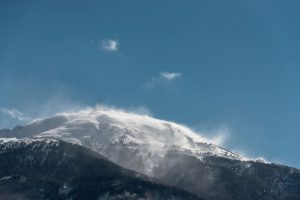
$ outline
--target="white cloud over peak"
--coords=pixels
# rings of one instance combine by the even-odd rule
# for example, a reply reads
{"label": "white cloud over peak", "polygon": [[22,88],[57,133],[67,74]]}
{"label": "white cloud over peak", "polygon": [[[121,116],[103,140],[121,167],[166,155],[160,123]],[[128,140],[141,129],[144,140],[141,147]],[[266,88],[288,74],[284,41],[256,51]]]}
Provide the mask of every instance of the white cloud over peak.
{"label": "white cloud over peak", "polygon": [[0,108],[0,112],[9,116],[14,119],[16,119],[20,121],[27,122],[31,121],[32,119],[28,116],[27,116],[21,112],[13,108],[12,109],[4,108]]}
{"label": "white cloud over peak", "polygon": [[101,44],[101,48],[106,51],[114,52],[118,51],[119,47],[119,43],[118,40],[109,39],[105,39],[103,40],[102,40]]}

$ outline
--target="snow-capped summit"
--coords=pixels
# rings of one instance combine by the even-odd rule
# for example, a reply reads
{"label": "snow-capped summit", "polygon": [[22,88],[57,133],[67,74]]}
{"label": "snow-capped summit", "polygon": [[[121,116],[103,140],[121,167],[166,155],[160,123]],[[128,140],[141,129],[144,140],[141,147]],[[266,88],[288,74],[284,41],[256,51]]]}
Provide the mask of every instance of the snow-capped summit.
{"label": "snow-capped summit", "polygon": [[[32,164],[37,165],[41,171],[50,159],[57,168],[53,171],[60,173],[58,177],[69,171],[75,165],[86,163],[85,157],[94,158],[100,157],[111,161],[120,166],[148,175],[164,184],[180,188],[209,200],[223,199],[228,200],[260,199],[264,200],[271,199],[300,199],[300,170],[275,164],[268,164],[245,159],[236,154],[221,148],[187,127],[171,122],[155,119],[149,116],[140,115],[110,108],[97,107],[82,110],[71,113],[61,113],[48,118],[34,121],[24,126],[18,126],[11,130],[0,130],[0,151],[2,156],[3,164],[1,172],[10,172],[3,174],[0,178],[6,187],[7,181],[15,177],[15,171],[10,171],[10,167],[7,167],[6,162],[14,166],[26,166],[35,173],[35,169]],[[99,164],[91,171],[92,177],[96,173],[108,175],[104,170],[103,165]],[[89,171],[91,167],[84,167],[79,173],[77,167],[74,169],[81,175]],[[72,167],[67,170],[60,164],[66,159],[72,162],[66,162],[67,166]],[[52,166],[44,169],[46,174],[53,169]],[[76,144],[84,146],[95,151],[85,150]],[[14,184],[19,184],[24,178],[20,177]],[[90,184],[95,179],[90,178],[86,181]],[[63,180],[61,188],[65,191],[65,184]],[[65,151],[71,152],[65,155]],[[123,188],[128,189],[126,184]],[[93,184],[98,186],[99,182]],[[57,151],[59,148],[64,151]],[[16,162],[11,162],[13,158]],[[114,184],[111,188],[116,188]],[[73,191],[77,191],[78,187]]]}
{"label": "snow-capped summit", "polygon": [[65,141],[79,144],[90,148],[100,153],[109,159],[121,165],[147,174],[151,174],[153,169],[164,157],[169,152],[174,151],[193,156],[201,159],[205,156],[216,156],[234,159],[241,159],[238,155],[214,145],[208,140],[186,127],[175,123],[157,119],[145,115],[141,115],[120,110],[104,107],[98,107],[94,108],[90,108],[71,113],[61,113],[46,119],[37,120],[25,126],[16,127],[12,132],[12,137],[47,137],[64,140]]}

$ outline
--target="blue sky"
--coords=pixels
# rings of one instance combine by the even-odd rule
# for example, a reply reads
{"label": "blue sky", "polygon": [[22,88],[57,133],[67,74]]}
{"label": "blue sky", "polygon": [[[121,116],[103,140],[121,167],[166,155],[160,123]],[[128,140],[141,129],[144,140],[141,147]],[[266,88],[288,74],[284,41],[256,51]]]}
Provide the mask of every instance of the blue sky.
{"label": "blue sky", "polygon": [[20,1],[0,1],[0,128],[11,127],[43,114],[86,105],[105,104],[124,108],[148,110],[155,117],[182,123],[210,135],[214,135],[225,129],[228,136],[225,147],[254,157],[262,156],[269,160],[300,167],[299,153],[300,149],[300,66],[300,25],[300,2],[295,0],[283,1],[259,0],[201,1],[197,0],[185,1],[172,0],[160,1],[104,1],[68,1],[64,0]]}

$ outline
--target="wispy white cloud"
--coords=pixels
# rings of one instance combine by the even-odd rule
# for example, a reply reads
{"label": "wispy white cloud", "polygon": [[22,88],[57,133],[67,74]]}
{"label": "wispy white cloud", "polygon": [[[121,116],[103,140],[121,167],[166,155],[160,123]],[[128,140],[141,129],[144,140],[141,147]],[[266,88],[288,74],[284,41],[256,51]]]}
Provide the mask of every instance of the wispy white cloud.
{"label": "wispy white cloud", "polygon": [[146,82],[145,87],[149,89],[155,87],[157,85],[164,85],[172,83],[177,80],[181,78],[182,77],[182,73],[176,72],[160,72],[158,76],[156,76],[152,77],[149,81]]}
{"label": "wispy white cloud", "polygon": [[169,81],[173,81],[180,78],[182,75],[181,73],[175,72],[160,72],[160,77]]}
{"label": "wispy white cloud", "polygon": [[101,48],[106,51],[114,52],[118,51],[119,47],[119,44],[118,40],[109,39],[105,39],[101,41]]}
{"label": "wispy white cloud", "polygon": [[19,120],[17,121],[28,122],[32,120],[31,117],[27,116],[21,112],[13,108],[12,109],[4,108],[0,108],[0,112],[7,115],[12,118],[15,119]]}
{"label": "wispy white cloud", "polygon": [[22,106],[22,112],[14,107],[0,107],[0,129],[5,128],[12,128],[18,125],[23,125],[37,120],[44,119],[63,112],[70,112],[82,109],[88,106],[85,105],[70,99],[66,95],[59,92],[57,92],[47,100],[39,104],[35,103],[37,102],[32,102],[28,104]]}

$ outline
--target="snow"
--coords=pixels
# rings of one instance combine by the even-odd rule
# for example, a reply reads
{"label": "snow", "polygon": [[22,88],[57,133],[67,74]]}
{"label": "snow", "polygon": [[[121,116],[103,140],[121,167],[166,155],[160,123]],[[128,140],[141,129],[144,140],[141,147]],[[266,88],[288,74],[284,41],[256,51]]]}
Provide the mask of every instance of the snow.
{"label": "snow", "polygon": [[[0,151],[4,152],[7,150],[13,149],[17,149],[21,147],[33,144],[32,149],[32,150],[42,144],[38,142],[44,142],[43,150],[45,153],[54,145],[58,145],[59,141],[54,139],[48,138],[25,138],[21,139],[13,138],[0,138]],[[26,160],[33,160],[33,158],[31,155],[27,155]]]}
{"label": "snow", "polygon": [[[126,167],[130,167],[134,162],[137,163],[138,158],[142,160],[145,166],[137,170],[147,174],[150,174],[159,161],[163,159],[167,152],[172,150],[193,156],[201,159],[205,156],[211,155],[224,157],[232,159],[242,159],[240,156],[215,145],[209,140],[185,126],[177,124],[172,122],[156,119],[146,115],[141,115],[111,108],[95,107],[97,108],[90,108],[70,113],[62,113],[47,119],[36,121],[24,127],[29,129],[33,134],[29,137],[41,138],[50,138],[63,140],[67,142],[83,145],[98,152],[115,162]],[[1,139],[0,143],[11,142],[17,141],[15,137],[8,139]],[[124,156],[124,152],[128,155],[136,155],[135,159],[131,157],[126,159]],[[50,124],[49,126],[49,121],[58,121],[56,125]],[[23,132],[22,127],[18,134],[16,132],[16,137],[20,137],[20,132]],[[37,130],[45,130],[40,132]],[[22,142],[30,142],[26,140]]]}
{"label": "snow", "polygon": [[14,176],[5,176],[1,178],[0,177],[0,181],[7,180],[13,177]]}

